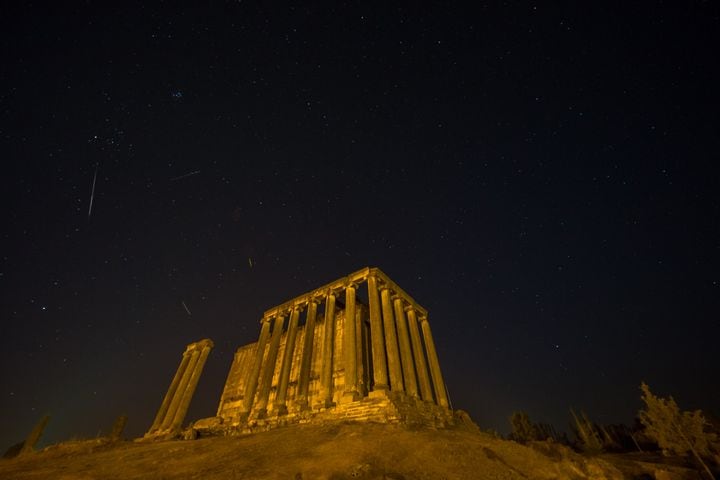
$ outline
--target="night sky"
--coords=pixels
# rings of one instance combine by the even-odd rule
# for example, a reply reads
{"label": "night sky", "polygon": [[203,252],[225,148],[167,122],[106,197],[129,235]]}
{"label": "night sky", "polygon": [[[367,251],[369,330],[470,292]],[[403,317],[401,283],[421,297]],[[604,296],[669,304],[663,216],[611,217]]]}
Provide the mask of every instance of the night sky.
{"label": "night sky", "polygon": [[140,436],[150,425],[187,344],[209,336],[215,343],[187,420],[214,415],[235,348],[256,340],[263,310],[365,266],[378,266],[427,309],[453,406],[468,411],[480,427],[508,431],[507,417],[517,409],[566,431],[571,406],[600,423],[630,423],[640,405],[638,386],[644,379],[658,395],[673,395],[682,408],[720,413],[718,342],[720,335],[720,138],[718,57],[720,8],[716,2],[559,4],[491,2],[471,8],[426,3],[395,7],[335,2],[325,8],[237,2],[194,8],[167,5],[107,7],[91,1],[71,7],[1,7],[0,146],[3,224],[0,253],[0,450],[22,439],[43,414],[52,414],[44,443],[108,432],[116,415],[128,414],[127,436]]}

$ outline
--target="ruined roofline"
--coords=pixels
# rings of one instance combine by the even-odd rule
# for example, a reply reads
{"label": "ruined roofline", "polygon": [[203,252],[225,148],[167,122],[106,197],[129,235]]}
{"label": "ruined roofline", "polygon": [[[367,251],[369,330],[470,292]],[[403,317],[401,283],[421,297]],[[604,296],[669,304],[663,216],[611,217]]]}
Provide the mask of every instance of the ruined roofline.
{"label": "ruined roofline", "polygon": [[366,282],[368,277],[373,275],[377,277],[380,284],[384,284],[417,311],[419,317],[426,317],[428,312],[383,272],[378,267],[366,267],[357,271],[326,284],[269,309],[264,312],[263,319],[273,317],[279,312],[286,312],[291,310],[296,307],[303,307],[310,301],[314,299],[322,299],[329,293],[343,290],[349,283],[358,284]]}

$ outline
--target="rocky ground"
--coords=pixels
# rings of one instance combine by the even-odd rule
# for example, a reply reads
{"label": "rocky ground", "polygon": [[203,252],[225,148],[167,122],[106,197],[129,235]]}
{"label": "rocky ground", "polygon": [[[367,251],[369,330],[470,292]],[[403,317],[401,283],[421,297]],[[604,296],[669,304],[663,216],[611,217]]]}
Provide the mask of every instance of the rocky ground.
{"label": "rocky ground", "polygon": [[652,459],[635,456],[581,456],[562,446],[544,443],[527,446],[495,438],[467,427],[445,430],[410,429],[396,425],[343,423],[330,425],[298,425],[245,436],[205,438],[185,441],[127,442],[110,443],[101,439],[63,443],[18,458],[0,460],[0,479],[55,479],[59,480],[124,479],[306,479],[406,479],[659,479],[701,479],[697,472],[678,465],[653,463]]}

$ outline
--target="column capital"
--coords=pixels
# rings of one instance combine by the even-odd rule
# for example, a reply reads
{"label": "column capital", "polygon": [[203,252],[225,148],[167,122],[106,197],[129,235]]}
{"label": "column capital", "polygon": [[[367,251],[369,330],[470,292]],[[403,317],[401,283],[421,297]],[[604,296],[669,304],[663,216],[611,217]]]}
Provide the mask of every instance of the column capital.
{"label": "column capital", "polygon": [[404,307],[404,311],[406,312],[410,312],[411,310],[414,314],[416,311],[412,304],[407,304]]}
{"label": "column capital", "polygon": [[188,344],[183,355],[191,353],[197,350],[201,351],[205,348],[214,348],[214,343],[209,339],[204,339],[199,341]]}

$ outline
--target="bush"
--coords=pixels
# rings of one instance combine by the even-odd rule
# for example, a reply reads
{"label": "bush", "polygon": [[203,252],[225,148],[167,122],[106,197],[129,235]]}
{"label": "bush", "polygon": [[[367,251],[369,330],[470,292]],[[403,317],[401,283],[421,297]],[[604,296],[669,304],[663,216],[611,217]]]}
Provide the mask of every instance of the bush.
{"label": "bush", "polygon": [[524,444],[532,441],[539,440],[540,433],[535,425],[531,422],[527,413],[522,411],[518,411],[513,413],[509,419],[512,430],[509,436],[509,439]]}
{"label": "bush", "polygon": [[666,399],[655,396],[650,390],[648,385],[643,382],[640,387],[642,392],[641,398],[647,407],[638,411],[638,416],[645,429],[645,434],[656,443],[667,454],[686,455],[690,453],[699,461],[709,475],[714,478],[703,459],[711,459],[715,456],[711,450],[712,442],[716,441],[715,435],[705,430],[708,424],[700,410],[681,412],[675,400],[671,397]]}
{"label": "bush", "polygon": [[571,408],[571,413],[575,423],[575,432],[579,449],[587,453],[599,453],[603,451],[604,444],[599,432],[599,429],[588,419],[587,415],[582,411],[579,417]]}

